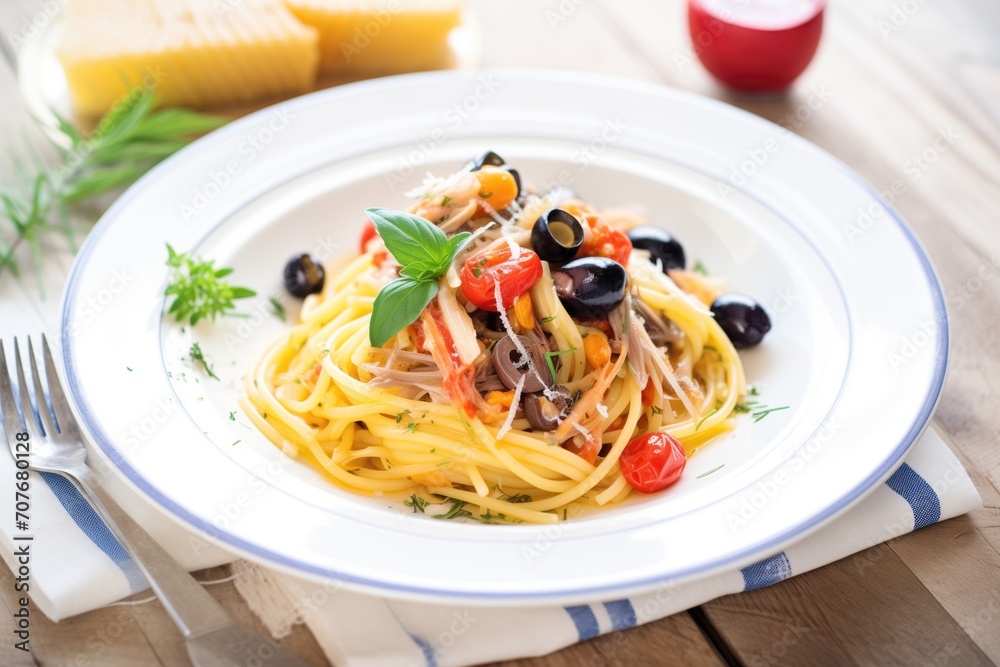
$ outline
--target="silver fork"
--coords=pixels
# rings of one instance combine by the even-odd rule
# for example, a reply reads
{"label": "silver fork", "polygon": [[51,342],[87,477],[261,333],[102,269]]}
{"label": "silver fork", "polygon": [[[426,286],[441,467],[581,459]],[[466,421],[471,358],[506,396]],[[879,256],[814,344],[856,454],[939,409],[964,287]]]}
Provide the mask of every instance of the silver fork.
{"label": "silver fork", "polygon": [[24,372],[19,345],[15,338],[15,360],[21,407],[19,411],[3,348],[0,340],[0,403],[4,427],[12,452],[17,457],[17,432],[27,432],[30,445],[29,468],[57,473],[76,481],[143,573],[170,616],[184,636],[189,657],[196,667],[224,667],[253,664],[269,667],[305,667],[305,663],[259,633],[237,626],[219,603],[134,521],[104,488],[98,477],[87,463],[87,454],[81,432],[67,400],[47,341],[43,335],[42,344],[50,411],[30,338],[27,344],[35,401],[33,405]]}

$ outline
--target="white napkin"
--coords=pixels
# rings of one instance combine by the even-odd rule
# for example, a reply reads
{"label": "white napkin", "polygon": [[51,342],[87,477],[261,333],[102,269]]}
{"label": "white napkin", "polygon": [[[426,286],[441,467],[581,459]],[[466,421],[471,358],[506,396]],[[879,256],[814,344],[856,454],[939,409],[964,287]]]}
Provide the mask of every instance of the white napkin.
{"label": "white napkin", "polygon": [[[314,583],[258,568],[256,578],[239,578],[236,583],[265,625],[277,635],[286,634],[293,623],[305,622],[334,664],[370,667],[385,665],[457,666],[543,654],[591,637],[658,619],[730,593],[762,587],[821,566],[913,530],[973,510],[982,504],[973,483],[939,435],[930,429],[918,441],[903,465],[865,500],[812,535],[748,567],[689,584],[667,584],[647,595],[583,605],[520,609],[489,609],[389,601]],[[75,489],[61,477],[32,475],[31,523],[28,532],[17,531],[11,520],[2,522],[3,556],[14,572],[14,537],[32,534],[31,593],[35,604],[54,621],[107,604],[145,588],[143,576]],[[195,538],[142,502],[139,518],[162,544],[192,571],[234,559]],[[13,479],[14,467],[9,457],[0,457],[0,476]],[[123,485],[114,492],[135,494]]]}

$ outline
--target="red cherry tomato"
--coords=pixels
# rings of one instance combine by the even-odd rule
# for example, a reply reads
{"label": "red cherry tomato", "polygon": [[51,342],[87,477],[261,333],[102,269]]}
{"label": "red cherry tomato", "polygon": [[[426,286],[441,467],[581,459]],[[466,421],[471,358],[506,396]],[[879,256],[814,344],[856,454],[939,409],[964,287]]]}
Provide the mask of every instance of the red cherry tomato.
{"label": "red cherry tomato", "polygon": [[627,266],[632,247],[631,241],[625,233],[605,223],[595,216],[584,216],[584,224],[590,228],[578,253],[579,257],[596,256],[610,258],[623,266]]}
{"label": "red cherry tomato", "polygon": [[369,220],[363,230],[360,241],[360,249],[362,253],[366,252],[368,242],[377,236],[377,232],[374,224]]}
{"label": "red cherry tomato", "polygon": [[505,309],[511,308],[515,298],[525,293],[538,281],[542,274],[542,266],[539,257],[530,250],[522,249],[516,259],[512,258],[510,248],[504,247],[494,251],[473,256],[466,261],[461,272],[462,290],[465,296],[472,304],[481,309],[493,312],[498,312],[495,285],[499,284],[501,305]]}
{"label": "red cherry tomato", "polygon": [[639,493],[650,494],[660,491],[678,481],[686,465],[686,453],[682,444],[671,435],[659,431],[655,431],[631,440],[624,450],[619,460],[621,470],[628,483]]}
{"label": "red cherry tomato", "polygon": [[710,74],[734,89],[754,92],[780,90],[788,87],[806,68],[816,52],[822,31],[825,0],[800,0],[762,3],[743,0],[689,0],[688,20],[693,49]]}

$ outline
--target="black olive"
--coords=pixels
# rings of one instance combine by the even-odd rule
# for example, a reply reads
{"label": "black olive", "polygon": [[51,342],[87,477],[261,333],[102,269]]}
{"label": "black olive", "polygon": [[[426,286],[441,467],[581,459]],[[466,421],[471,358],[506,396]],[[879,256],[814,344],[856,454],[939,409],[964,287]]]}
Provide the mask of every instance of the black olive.
{"label": "black olive", "polygon": [[627,274],[623,266],[611,259],[600,257],[583,257],[568,263],[552,271],[552,279],[557,293],[568,312],[575,317],[586,320],[602,318],[624,299],[627,281]]}
{"label": "black olive", "polygon": [[528,372],[529,365],[520,352],[512,337],[509,336],[500,340],[494,345],[492,353],[492,361],[500,379],[508,389],[515,389],[523,376],[522,392],[529,393],[539,392],[551,385],[553,380],[541,346],[524,336],[517,336],[518,341],[528,354],[531,359],[535,372]]}
{"label": "black olive", "polygon": [[481,170],[483,166],[488,166],[503,167],[505,163],[504,159],[497,154],[491,151],[487,151],[468,162],[465,167],[468,171],[476,171]]}
{"label": "black olive", "polygon": [[551,399],[542,393],[528,394],[524,399],[523,403],[525,416],[532,428],[539,431],[552,431],[558,427],[561,417],[568,407],[571,397],[568,391],[564,387],[560,386],[555,389],[554,395],[550,391]]}
{"label": "black olive", "polygon": [[532,247],[542,260],[558,263],[568,262],[575,257],[584,239],[584,230],[577,218],[562,209],[553,208],[540,216],[533,226],[531,236]]}
{"label": "black olive", "polygon": [[726,294],[718,297],[711,305],[711,310],[716,320],[736,348],[741,349],[752,347],[760,343],[764,336],[771,328],[771,323],[769,317],[763,307],[752,299],[746,296],[738,294]]}
{"label": "black olive", "polygon": [[318,293],[322,290],[325,279],[325,272],[322,266],[314,261],[307,253],[292,258],[286,265],[284,271],[284,284],[289,293],[298,298],[304,298],[310,294]]}
{"label": "black olive", "polygon": [[660,260],[664,274],[670,269],[675,268],[685,269],[686,259],[683,247],[670,233],[660,227],[650,226],[638,226],[626,233],[634,248],[649,251],[653,261]]}

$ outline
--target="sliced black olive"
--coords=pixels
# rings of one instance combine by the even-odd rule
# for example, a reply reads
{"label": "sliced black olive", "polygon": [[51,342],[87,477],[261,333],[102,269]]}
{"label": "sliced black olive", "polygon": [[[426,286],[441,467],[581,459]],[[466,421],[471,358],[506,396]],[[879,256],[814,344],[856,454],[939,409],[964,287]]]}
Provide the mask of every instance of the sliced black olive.
{"label": "sliced black olive", "polygon": [[675,268],[685,269],[686,259],[683,247],[670,233],[661,228],[653,226],[638,226],[626,233],[634,248],[649,251],[653,261],[660,260],[664,274],[670,269]]}
{"label": "sliced black olive", "polygon": [[504,159],[492,151],[488,151],[467,162],[465,168],[469,171],[476,171],[481,170],[483,166],[488,166],[503,167],[505,163]]}
{"label": "sliced black olive", "polygon": [[600,257],[583,257],[568,263],[552,271],[552,278],[557,294],[569,313],[578,318],[586,320],[601,318],[616,307],[623,300],[627,282],[627,274],[623,266],[611,259]]}
{"label": "sliced black olive", "polygon": [[292,258],[286,265],[284,271],[284,284],[289,293],[298,298],[304,298],[310,294],[318,293],[322,290],[325,279],[325,272],[322,266],[314,261],[307,253]]}
{"label": "sliced black olive", "polygon": [[561,416],[566,412],[571,397],[568,391],[564,387],[560,386],[555,389],[556,393],[551,399],[541,392],[527,395],[523,402],[525,416],[533,429],[540,431],[553,431],[559,426]]}
{"label": "sliced black olive", "polygon": [[711,305],[711,310],[716,320],[736,348],[741,349],[752,347],[760,343],[763,338],[771,329],[771,323],[769,317],[763,307],[752,299],[746,296],[738,294],[726,294],[718,297]]}
{"label": "sliced black olive", "polygon": [[516,337],[531,359],[535,372],[529,372],[528,360],[524,359],[512,337],[508,336],[495,344],[492,353],[492,360],[496,371],[501,380],[508,389],[515,389],[523,376],[524,382],[521,392],[528,393],[538,392],[552,385],[553,380],[540,345],[523,336]]}
{"label": "sliced black olive", "polygon": [[561,209],[553,208],[540,216],[533,226],[531,236],[532,247],[541,259],[551,262],[562,263],[572,260],[576,255],[584,239],[584,231],[582,226],[575,216]]}

